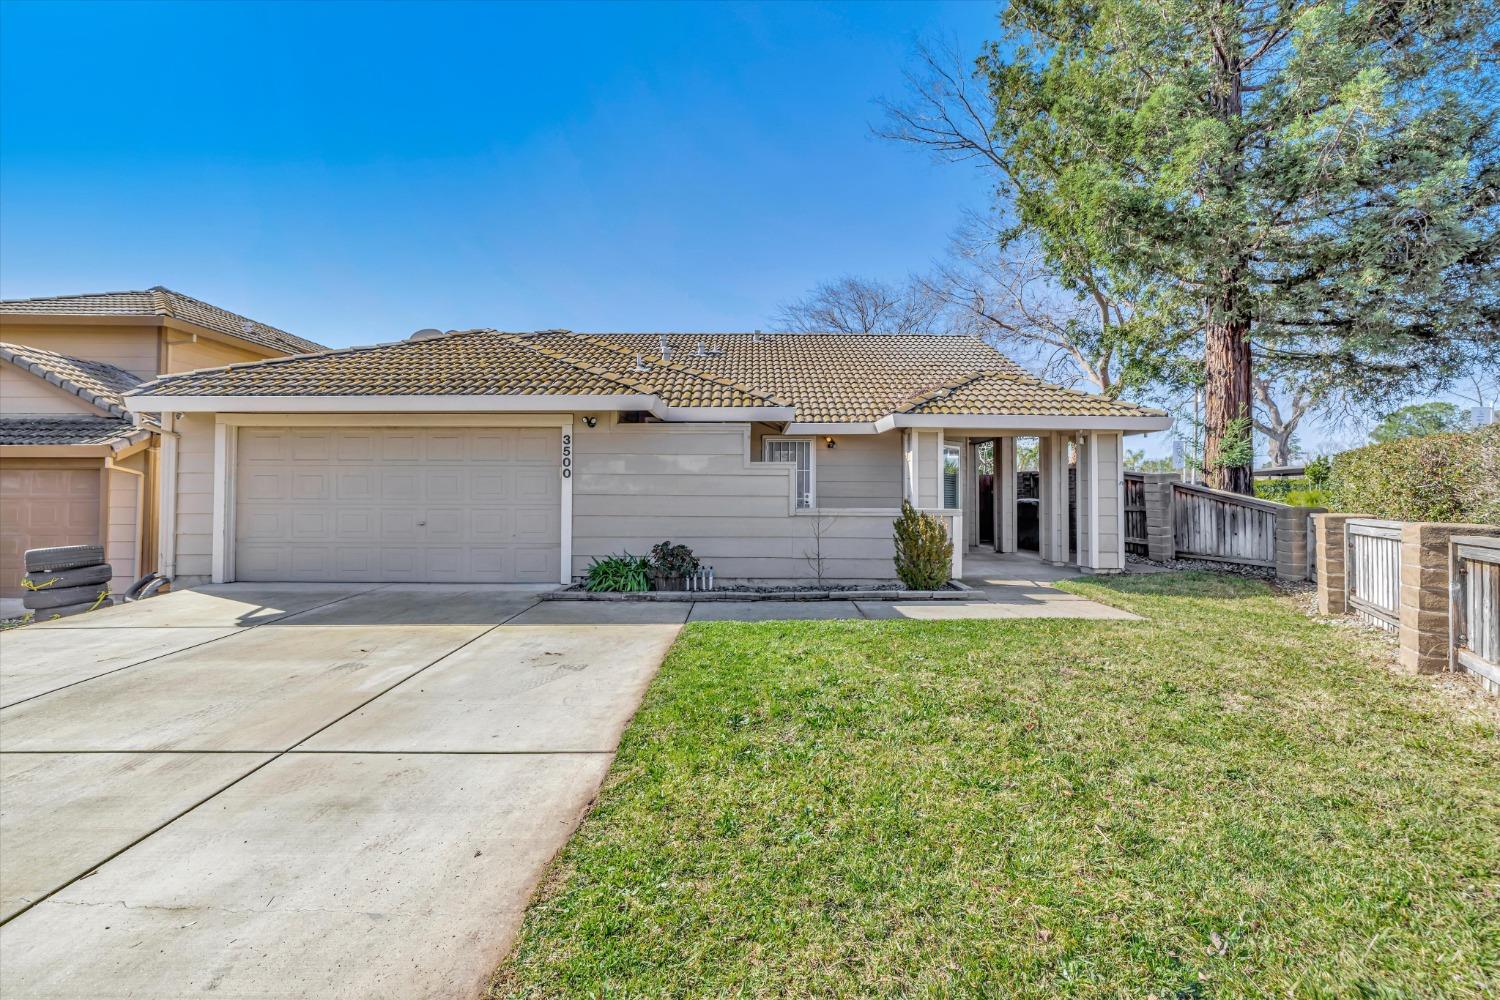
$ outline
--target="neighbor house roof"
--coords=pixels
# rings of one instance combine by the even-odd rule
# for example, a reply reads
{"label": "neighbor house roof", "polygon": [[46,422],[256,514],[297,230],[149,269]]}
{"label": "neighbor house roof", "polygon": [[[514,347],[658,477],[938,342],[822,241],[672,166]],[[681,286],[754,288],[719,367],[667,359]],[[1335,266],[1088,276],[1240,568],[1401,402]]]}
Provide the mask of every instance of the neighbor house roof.
{"label": "neighbor house roof", "polygon": [[0,316],[95,317],[121,316],[166,317],[288,354],[310,353],[328,350],[325,346],[161,286],[144,290],[96,293],[0,301]]}
{"label": "neighbor house roof", "polygon": [[142,379],[111,364],[78,358],[19,344],[0,343],[0,358],[115,416],[124,416],[126,411],[121,394],[141,384]]}
{"label": "neighbor house roof", "polygon": [[152,428],[136,426],[129,418],[112,417],[37,415],[8,415],[0,418],[0,446],[86,446],[105,445],[117,451],[150,435]]}
{"label": "neighbor house roof", "polygon": [[0,363],[7,362],[65,392],[71,393],[101,412],[97,415],[81,414],[7,414],[0,418],[0,446],[107,445],[116,450],[147,437],[155,428],[149,425],[140,426],[124,406],[123,393],[141,383],[139,378],[115,366],[16,344],[0,343]]}
{"label": "neighbor house roof", "polygon": [[[1045,383],[978,339],[963,336],[807,334],[583,334],[554,330],[527,334],[474,330],[301,357],[276,359],[161,377],[131,393],[136,399],[210,397],[489,396],[648,396],[668,409],[745,411],[748,419],[782,419],[810,425],[889,423],[899,416],[922,418],[954,414],[1053,417],[1163,418],[1159,412]],[[632,408],[652,409],[636,400]]]}

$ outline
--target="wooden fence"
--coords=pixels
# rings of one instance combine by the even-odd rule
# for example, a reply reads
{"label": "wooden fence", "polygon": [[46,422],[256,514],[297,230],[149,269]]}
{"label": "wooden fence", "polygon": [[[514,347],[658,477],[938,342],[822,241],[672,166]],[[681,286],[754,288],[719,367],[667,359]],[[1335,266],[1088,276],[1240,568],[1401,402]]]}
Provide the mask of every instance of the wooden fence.
{"label": "wooden fence", "polygon": [[1125,548],[1127,553],[1145,557],[1149,556],[1148,535],[1148,526],[1144,477],[1139,473],[1125,472],[1124,477],[1124,500],[1123,504],[1125,523]]}
{"label": "wooden fence", "polygon": [[1451,538],[1450,637],[1452,664],[1476,674],[1489,693],[1500,694],[1500,539],[1480,536],[1456,536]]}
{"label": "wooden fence", "polygon": [[1392,630],[1398,629],[1400,608],[1401,522],[1365,519],[1350,519],[1346,525],[1345,584],[1348,604],[1358,617],[1373,625]]}
{"label": "wooden fence", "polygon": [[1175,546],[1178,554],[1193,558],[1272,567],[1276,566],[1276,529],[1277,513],[1284,505],[1200,486],[1178,482],[1172,484]]}

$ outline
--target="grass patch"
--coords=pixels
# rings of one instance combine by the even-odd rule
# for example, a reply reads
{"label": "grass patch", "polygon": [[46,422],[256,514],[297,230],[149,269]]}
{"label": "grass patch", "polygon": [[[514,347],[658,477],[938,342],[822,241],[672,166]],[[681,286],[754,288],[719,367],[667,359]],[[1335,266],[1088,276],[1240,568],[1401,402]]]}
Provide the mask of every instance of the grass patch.
{"label": "grass patch", "polygon": [[1173,574],[1075,582],[1069,589],[1148,615],[1148,622],[799,622],[694,624],[684,631],[625,738],[597,808],[562,854],[526,919],[516,953],[491,986],[495,997],[879,996],[992,997],[1488,996],[1500,987],[1500,750],[1494,715],[1465,713],[1423,681],[1387,672],[1359,636],[1307,619],[1261,582],[1211,574]]}

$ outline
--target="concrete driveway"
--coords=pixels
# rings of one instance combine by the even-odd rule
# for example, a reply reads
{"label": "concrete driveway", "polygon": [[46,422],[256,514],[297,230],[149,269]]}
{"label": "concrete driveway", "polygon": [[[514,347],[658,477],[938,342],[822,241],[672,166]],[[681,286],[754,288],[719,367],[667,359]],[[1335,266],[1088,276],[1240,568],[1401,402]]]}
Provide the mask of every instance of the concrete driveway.
{"label": "concrete driveway", "polygon": [[689,605],[536,604],[536,594],[512,588],[279,585],[206,587],[0,635],[0,993],[7,997],[185,997],[189,996],[436,997],[475,995],[506,952],[536,880],[593,800],[623,730],[688,612]]}

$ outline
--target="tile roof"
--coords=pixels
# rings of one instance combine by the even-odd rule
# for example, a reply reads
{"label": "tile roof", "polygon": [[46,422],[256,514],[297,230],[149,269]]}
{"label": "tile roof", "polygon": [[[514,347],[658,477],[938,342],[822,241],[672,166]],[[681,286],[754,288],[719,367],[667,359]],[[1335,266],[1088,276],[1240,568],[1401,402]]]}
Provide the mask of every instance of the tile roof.
{"label": "tile roof", "polygon": [[32,415],[8,415],[0,418],[0,446],[27,445],[107,445],[117,450],[150,434],[150,429],[135,426],[129,418],[115,417]]}
{"label": "tile roof", "polygon": [[[799,423],[867,423],[895,413],[944,414],[1151,416],[1158,412],[1044,383],[980,340],[962,336],[807,334],[581,334],[558,330],[526,334],[476,330],[302,357],[278,359],[163,377],[142,386],[134,395],[615,395],[628,393],[654,395],[671,407],[793,407]],[[664,337],[669,356],[661,357]]]}
{"label": "tile roof", "polygon": [[23,316],[156,316],[174,318],[214,332],[228,335],[288,354],[310,353],[328,350],[325,346],[163,287],[157,286],[145,290],[98,293],[0,301],[0,315]]}
{"label": "tile roof", "polygon": [[310,395],[333,396],[364,395],[596,395],[648,394],[651,390],[626,371],[614,372],[553,357],[529,347],[524,337],[487,331],[467,331],[438,337],[339,350],[316,355],[282,358],[161,377],[140,387],[138,395]]}
{"label": "tile roof", "polygon": [[[971,337],[934,335],[776,334],[704,334],[666,335],[674,358],[707,372],[717,374],[788,399],[795,405],[799,422],[870,422],[897,410],[917,392],[984,370],[1025,371],[989,345]],[[657,357],[661,334],[592,334],[590,338]]]}
{"label": "tile roof", "polygon": [[1000,372],[984,372],[958,379],[915,396],[899,411],[916,414],[1018,414],[1082,416],[1142,416],[1143,408],[1127,403],[1047,383],[1029,374],[1004,371]]}
{"label": "tile roof", "polygon": [[128,372],[110,364],[78,358],[19,344],[0,343],[0,359],[16,365],[29,373],[81,398],[100,409],[116,416],[126,416],[122,394],[140,384],[142,380]]}

